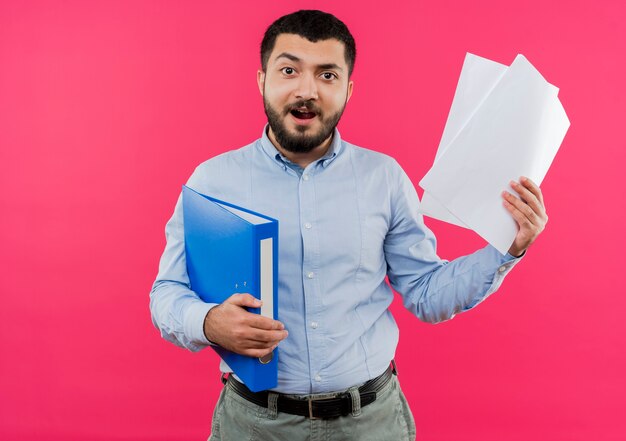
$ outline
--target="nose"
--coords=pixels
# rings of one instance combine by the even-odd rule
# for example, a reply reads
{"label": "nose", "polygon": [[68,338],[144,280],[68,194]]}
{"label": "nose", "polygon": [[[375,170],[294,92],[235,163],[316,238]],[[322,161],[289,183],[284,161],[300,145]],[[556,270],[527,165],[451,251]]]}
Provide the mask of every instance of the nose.
{"label": "nose", "polygon": [[306,100],[317,100],[318,96],[317,85],[314,76],[309,74],[304,74],[300,76],[299,80],[295,94],[297,99]]}

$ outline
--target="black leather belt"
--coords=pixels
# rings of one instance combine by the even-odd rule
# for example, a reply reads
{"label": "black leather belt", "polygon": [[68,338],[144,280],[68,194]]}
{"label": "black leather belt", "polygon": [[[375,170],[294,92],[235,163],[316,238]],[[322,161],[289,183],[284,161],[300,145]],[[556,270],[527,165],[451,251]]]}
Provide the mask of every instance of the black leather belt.
{"label": "black leather belt", "polygon": [[[291,398],[284,394],[278,393],[277,406],[277,411],[295,415],[304,416],[313,419],[329,419],[349,415],[352,411],[352,399],[349,392],[340,392],[335,397],[318,399],[306,398],[301,399]],[[380,376],[368,381],[358,388],[360,395],[361,407],[367,406],[376,400],[377,394],[391,379],[393,375],[398,375],[392,360],[392,365]],[[269,391],[252,392],[242,383],[234,379],[231,374],[225,382],[239,395],[249,401],[261,407],[268,408]]]}

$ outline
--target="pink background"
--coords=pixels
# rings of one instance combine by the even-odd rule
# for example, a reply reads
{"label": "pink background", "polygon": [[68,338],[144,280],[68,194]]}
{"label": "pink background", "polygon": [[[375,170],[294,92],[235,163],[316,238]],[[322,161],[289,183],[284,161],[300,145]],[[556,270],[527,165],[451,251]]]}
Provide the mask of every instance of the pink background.
{"label": "pink background", "polygon": [[[149,319],[148,295],[165,241],[163,230],[182,185],[198,163],[216,154],[258,139],[265,119],[255,80],[261,35],[274,18],[301,8],[319,8],[334,13],[352,29],[358,48],[354,94],[339,126],[345,140],[395,156],[416,184],[432,164],[466,50],[509,65],[517,53],[523,53],[557,87],[572,125],[543,185],[550,221],[546,231],[508,278],[500,292],[473,311],[436,326],[422,323],[394,304],[402,335],[397,357],[401,379],[416,419],[419,440],[626,440],[626,382],[624,258],[625,191],[622,171],[626,158],[624,137],[626,14],[622,1],[427,2],[321,1],[258,2],[72,1],[38,2],[0,0],[0,440],[196,440],[208,437],[213,407],[220,389],[216,355],[210,351],[193,354],[163,341]],[[439,255],[449,259],[484,245],[474,233],[428,219],[439,238]]]}

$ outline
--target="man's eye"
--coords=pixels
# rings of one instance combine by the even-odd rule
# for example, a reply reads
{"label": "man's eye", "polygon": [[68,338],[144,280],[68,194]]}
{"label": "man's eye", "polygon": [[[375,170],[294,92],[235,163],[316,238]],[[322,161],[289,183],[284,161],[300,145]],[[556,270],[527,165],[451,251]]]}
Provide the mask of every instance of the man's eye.
{"label": "man's eye", "polygon": [[285,67],[281,69],[282,72],[287,75],[292,75],[294,73],[294,69],[290,67]]}
{"label": "man's eye", "polygon": [[322,74],[325,80],[331,80],[337,78],[335,74],[328,72],[326,72]]}

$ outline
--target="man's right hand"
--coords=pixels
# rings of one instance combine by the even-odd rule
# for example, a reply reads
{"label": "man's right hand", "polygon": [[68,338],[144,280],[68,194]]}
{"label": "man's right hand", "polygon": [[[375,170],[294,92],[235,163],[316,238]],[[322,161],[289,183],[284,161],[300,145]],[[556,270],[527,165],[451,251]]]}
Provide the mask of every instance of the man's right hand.
{"label": "man's right hand", "polygon": [[260,358],[270,353],[277,347],[278,343],[287,337],[288,333],[281,322],[247,311],[244,307],[257,308],[261,307],[261,301],[249,294],[234,294],[221,304],[211,309],[205,317],[204,326],[204,333],[209,340],[230,351],[243,355]]}

